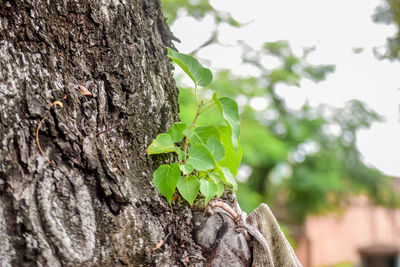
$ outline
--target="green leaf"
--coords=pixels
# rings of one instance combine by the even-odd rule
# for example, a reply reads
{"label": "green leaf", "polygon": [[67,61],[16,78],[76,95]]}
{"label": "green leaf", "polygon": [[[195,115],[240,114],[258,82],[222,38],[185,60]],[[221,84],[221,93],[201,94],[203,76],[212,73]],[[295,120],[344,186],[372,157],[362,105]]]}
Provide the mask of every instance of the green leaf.
{"label": "green leaf", "polygon": [[218,140],[220,139],[220,135],[218,129],[214,126],[209,126],[207,127],[197,127],[192,130],[186,129],[188,130],[184,130],[184,134],[189,138],[190,142],[192,145],[200,143],[205,145],[207,144],[207,140],[212,137],[216,138]]}
{"label": "green leaf", "polygon": [[199,61],[191,56],[178,52],[168,47],[168,55],[170,59],[179,65],[182,69],[193,81],[196,85],[205,86],[211,83],[213,77],[211,71],[208,69],[203,67],[199,62]]}
{"label": "green leaf", "polygon": [[155,186],[162,195],[166,198],[169,203],[170,204],[171,204],[171,200],[175,190],[177,184],[181,176],[180,174],[181,174],[178,163],[174,163],[170,165],[164,164],[158,167],[157,169],[153,174],[153,178],[154,184]]}
{"label": "green leaf", "polygon": [[198,178],[194,176],[185,177],[181,176],[177,185],[179,192],[186,201],[191,205],[193,205],[193,203],[197,196],[200,188],[200,182]]}
{"label": "green leaf", "polygon": [[191,164],[186,163],[186,164],[180,166],[180,169],[183,173],[185,175],[189,174],[193,172],[194,168]]}
{"label": "green leaf", "polygon": [[188,163],[191,165],[196,169],[202,171],[207,171],[214,168],[214,160],[213,156],[209,150],[208,151],[207,147],[201,144],[194,144],[196,145],[192,145],[189,149],[188,156],[187,164]]}
{"label": "green leaf", "polygon": [[335,71],[335,66],[333,65],[317,65],[313,66],[307,66],[303,68],[304,72],[308,73],[311,79],[316,82],[319,82],[326,79],[327,74],[331,73]]}
{"label": "green leaf", "polygon": [[225,190],[225,187],[223,182],[221,181],[217,184],[218,190],[216,194],[217,197],[221,197]]}
{"label": "green leaf", "polygon": [[227,167],[230,171],[232,174],[236,175],[237,173],[238,168],[240,164],[242,156],[242,150],[239,142],[238,145],[238,152],[236,152],[232,144],[231,134],[231,130],[230,127],[226,126],[222,126],[218,128],[218,130],[220,134],[220,139],[223,146],[225,150],[225,156],[222,160],[218,161],[218,165],[222,167]]}
{"label": "green leaf", "polygon": [[177,151],[176,151],[178,155],[178,157],[180,161],[181,162],[185,160],[185,155],[186,155],[184,151],[180,148],[177,148]]}
{"label": "green leaf", "polygon": [[214,94],[213,97],[214,100],[218,105],[226,123],[231,127],[232,131],[232,144],[236,151],[238,150],[238,141],[240,134],[240,122],[239,117],[238,106],[236,102],[230,98],[224,97],[217,99],[216,94]]}
{"label": "green leaf", "polygon": [[[218,191],[216,195],[219,197],[224,193],[225,188],[224,183],[224,179],[222,179],[220,175],[217,173],[209,173],[209,176],[216,185],[217,183]],[[219,172],[223,175],[222,171]]]}
{"label": "green leaf", "polygon": [[179,150],[178,149],[174,144],[170,135],[165,133],[162,133],[157,136],[155,140],[153,140],[153,141],[148,148],[148,154],[157,154],[171,152],[176,152]]}
{"label": "green leaf", "polygon": [[278,56],[283,54],[283,53],[289,49],[289,46],[288,41],[284,40],[278,40],[280,41],[272,42],[266,42],[263,46],[264,49],[270,53]]}
{"label": "green leaf", "polygon": [[207,141],[207,147],[213,155],[215,160],[218,161],[224,158],[225,154],[225,150],[223,146],[220,141],[219,141],[214,137],[210,137]]}
{"label": "green leaf", "polygon": [[270,78],[272,83],[276,83],[281,82],[286,83],[292,85],[300,86],[299,83],[299,82],[301,78],[299,75],[291,71],[286,70],[282,69],[274,69],[270,74]]}
{"label": "green leaf", "polygon": [[206,205],[217,193],[218,191],[218,186],[213,181],[209,181],[206,179],[200,179],[200,191],[205,197],[205,201]]}
{"label": "green leaf", "polygon": [[209,177],[217,184],[222,181],[224,181],[220,178],[222,177],[217,173],[216,173],[212,172],[214,173],[209,173]]}
{"label": "green leaf", "polygon": [[183,122],[175,122],[170,128],[168,132],[168,133],[171,137],[172,141],[175,143],[179,142],[183,139],[184,135],[183,132],[187,127],[185,123]]}
{"label": "green leaf", "polygon": [[224,176],[226,182],[236,191],[238,187],[236,180],[236,179],[230,171],[229,169],[224,167],[221,170]]}

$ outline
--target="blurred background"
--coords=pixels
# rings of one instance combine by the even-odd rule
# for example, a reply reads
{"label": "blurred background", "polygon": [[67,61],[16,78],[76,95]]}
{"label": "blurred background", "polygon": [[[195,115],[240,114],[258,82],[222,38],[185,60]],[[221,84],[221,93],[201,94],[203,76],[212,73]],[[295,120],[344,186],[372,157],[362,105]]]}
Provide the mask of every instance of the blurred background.
{"label": "blurred background", "polygon": [[[205,66],[213,70],[214,82],[200,92],[205,97],[211,97],[211,88],[220,95],[230,97],[238,101],[241,123],[241,142],[243,150],[243,161],[236,176],[239,182],[238,199],[242,208],[249,213],[263,201],[270,206],[304,266],[367,266],[392,267],[399,266],[400,232],[400,131],[399,119],[400,91],[400,32],[400,1],[396,0],[307,0],[303,1],[283,0],[278,1],[256,0],[161,0],[165,16],[177,41],[175,45],[180,52],[194,55]],[[195,111],[191,81],[176,68],[176,77],[180,91],[179,99],[181,120],[190,123]],[[199,121],[200,125],[224,123],[211,108]]]}

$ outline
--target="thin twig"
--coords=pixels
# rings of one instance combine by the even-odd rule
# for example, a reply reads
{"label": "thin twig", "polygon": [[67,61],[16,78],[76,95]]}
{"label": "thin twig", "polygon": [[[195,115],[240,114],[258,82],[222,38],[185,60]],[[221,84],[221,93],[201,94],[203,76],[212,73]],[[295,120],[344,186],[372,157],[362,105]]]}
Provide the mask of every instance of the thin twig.
{"label": "thin twig", "polygon": [[41,121],[40,121],[38,126],[36,130],[36,141],[39,149],[41,153],[51,165],[51,162],[47,156],[45,154],[42,149],[40,145],[39,139],[38,135],[39,137],[39,131],[41,126],[46,118],[47,117],[43,117]]}
{"label": "thin twig", "polygon": [[200,110],[203,105],[203,103],[200,103],[197,111],[195,116],[189,129],[191,130],[194,127],[197,120],[201,112],[200,111]]}
{"label": "thin twig", "polygon": [[119,122],[108,128],[102,131],[97,132],[96,135],[97,136],[98,136],[111,130],[117,127],[122,125],[123,124],[122,120],[121,122]]}
{"label": "thin twig", "polygon": [[[45,154],[42,149],[40,145],[39,138],[39,131],[41,127],[41,126],[46,118],[46,116],[44,116],[39,123],[39,124],[36,130],[36,141],[39,149],[41,153],[46,159],[50,164],[53,164]],[[63,108],[63,104],[62,102],[57,100],[51,103],[50,104],[50,108],[58,105],[61,108]]]}
{"label": "thin twig", "polygon": [[215,102],[213,103],[209,106],[204,109],[205,110],[200,111],[199,115],[205,112],[209,109],[215,105]]}
{"label": "thin twig", "polygon": [[[193,129],[198,118],[200,114],[200,110],[203,105],[203,102],[201,102],[198,107],[198,109],[195,116],[189,129],[189,130]],[[184,147],[183,149],[185,153],[185,157],[184,162],[185,164],[187,160],[187,152],[189,141],[189,139],[187,135],[184,140]]]}
{"label": "thin twig", "polygon": [[194,50],[188,54],[192,55],[196,54],[199,50],[205,47],[215,43],[218,41],[218,34],[217,27],[212,33],[212,34],[208,40],[207,40],[202,44]]}
{"label": "thin twig", "polygon": [[170,234],[170,231],[165,238],[166,239],[161,239],[157,245],[153,248],[152,249],[153,252],[161,248],[161,247],[166,241]]}
{"label": "thin twig", "polygon": [[197,89],[197,83],[195,83],[195,88],[194,89],[195,93],[196,103],[200,106],[198,98]]}

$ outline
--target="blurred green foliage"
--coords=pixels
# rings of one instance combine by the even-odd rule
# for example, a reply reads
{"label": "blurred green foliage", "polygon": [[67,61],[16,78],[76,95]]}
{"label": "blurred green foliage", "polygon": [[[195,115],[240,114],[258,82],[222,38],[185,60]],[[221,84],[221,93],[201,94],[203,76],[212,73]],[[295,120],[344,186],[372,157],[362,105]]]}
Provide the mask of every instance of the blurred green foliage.
{"label": "blurred green foliage", "polygon": [[[221,70],[214,74],[215,78],[209,87],[218,93],[235,99],[239,104],[241,124],[241,141],[243,149],[243,170],[250,170],[250,176],[239,173],[239,188],[237,194],[241,207],[249,213],[262,202],[266,202],[273,209],[276,216],[283,222],[298,224],[302,222],[308,214],[319,214],[341,208],[351,196],[358,194],[366,194],[376,203],[392,206],[399,204],[398,195],[392,190],[389,179],[385,177],[378,171],[365,165],[356,146],[356,134],[358,130],[369,127],[373,122],[381,120],[380,116],[365,106],[362,102],[355,100],[348,102],[344,108],[335,108],[325,105],[313,108],[306,103],[300,108],[296,110],[289,108],[277,92],[277,87],[283,84],[294,90],[301,90],[300,85],[305,78],[316,82],[324,80],[328,74],[334,72],[335,67],[331,65],[311,65],[306,58],[314,49],[304,49],[302,55],[295,55],[287,41],[268,42],[258,51],[242,42],[243,64],[253,65],[260,73],[249,78],[235,75],[229,70]],[[191,91],[181,86],[179,98],[181,120],[187,122],[192,118],[196,108],[191,106],[193,95]],[[223,124],[222,117],[211,115],[207,118],[205,112],[202,119],[197,123],[204,126],[208,123]],[[176,3],[181,8],[187,9],[188,15],[193,5],[180,5],[180,1],[163,1],[164,8],[177,10]],[[281,63],[273,69],[266,68],[262,63],[272,57]],[[266,105],[257,106],[251,104],[258,101]],[[208,95],[207,87],[201,93]],[[208,1],[197,1],[196,3],[208,3]]]}
{"label": "blurred green foliage", "polygon": [[193,17],[197,19],[203,18],[206,14],[210,14],[214,16],[217,23],[225,22],[235,27],[239,27],[240,23],[234,19],[231,15],[225,12],[218,11],[211,6],[208,0],[163,0],[161,1],[163,12],[169,24],[173,23],[177,18],[180,11],[186,12],[186,14]]}
{"label": "blurred green foliage", "polygon": [[389,24],[396,24],[397,31],[395,35],[387,39],[387,47],[383,52],[376,48],[375,53],[380,59],[400,60],[400,30],[399,32],[400,26],[400,2],[397,0],[386,0],[382,1],[381,5],[377,7],[373,18],[375,22]]}

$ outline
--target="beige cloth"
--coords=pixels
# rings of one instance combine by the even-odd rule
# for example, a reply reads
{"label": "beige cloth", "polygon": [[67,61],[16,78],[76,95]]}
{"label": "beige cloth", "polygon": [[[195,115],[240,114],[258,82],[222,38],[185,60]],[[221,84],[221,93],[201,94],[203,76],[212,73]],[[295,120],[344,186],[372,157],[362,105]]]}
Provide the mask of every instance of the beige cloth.
{"label": "beige cloth", "polygon": [[252,266],[257,267],[300,267],[302,266],[289,243],[281,230],[277,221],[269,208],[266,204],[262,204],[246,218],[247,230],[253,236],[255,240],[253,248],[253,262]]}

